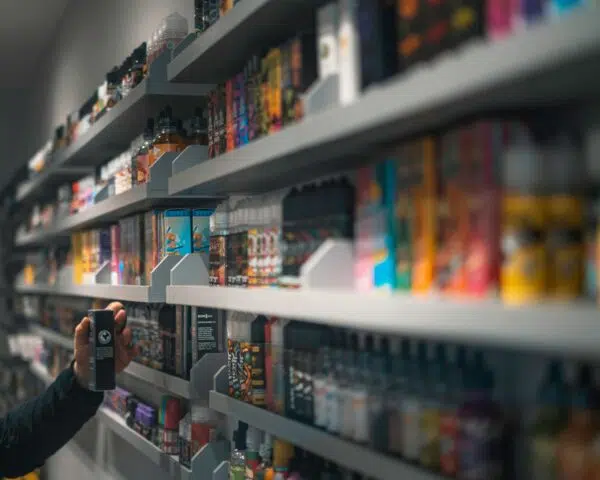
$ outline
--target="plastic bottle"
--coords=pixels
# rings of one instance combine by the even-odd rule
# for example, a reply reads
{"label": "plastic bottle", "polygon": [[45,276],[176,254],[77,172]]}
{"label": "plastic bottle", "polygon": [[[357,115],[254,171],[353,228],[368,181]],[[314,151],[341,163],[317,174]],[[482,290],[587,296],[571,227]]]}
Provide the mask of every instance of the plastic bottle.
{"label": "plastic bottle", "polygon": [[313,376],[314,410],[314,425],[319,428],[325,429],[328,423],[327,414],[327,382],[332,368],[331,361],[331,353],[329,345],[325,345],[320,348],[317,358],[317,363],[316,372]]}
{"label": "plastic bottle", "polygon": [[161,49],[173,50],[188,34],[189,28],[187,19],[178,13],[175,12],[165,17],[161,25],[162,26],[160,39]]}
{"label": "plastic bottle", "polygon": [[246,464],[245,452],[246,448],[246,437],[247,425],[239,421],[238,428],[233,435],[233,449],[230,456],[229,480],[245,480]]}
{"label": "plastic bottle", "polygon": [[445,366],[445,351],[441,345],[437,345],[434,349],[430,348],[428,358],[426,361],[427,369],[421,416],[421,427],[422,441],[420,451],[420,464],[425,468],[436,471],[440,469],[440,419],[441,403],[444,393],[442,388],[443,386],[442,371]]}
{"label": "plastic bottle", "polygon": [[593,478],[587,476],[593,463],[594,455],[593,448],[598,422],[597,417],[598,401],[592,383],[592,372],[589,366],[584,365],[579,368],[577,383],[571,396],[569,416],[567,427],[560,436],[557,453],[558,463],[558,479],[582,479]]}
{"label": "plastic bottle", "polygon": [[254,478],[256,480],[271,480],[274,475],[272,464],[272,438],[270,434],[265,433],[264,438],[259,451],[261,462],[259,466],[256,470]]}
{"label": "plastic bottle", "polygon": [[261,440],[262,432],[254,427],[248,426],[245,459],[245,479],[253,479],[255,471],[257,470],[260,464],[259,452],[261,444]]}
{"label": "plastic bottle", "polygon": [[458,347],[456,354],[456,359],[449,355],[449,361],[446,365],[445,371],[447,372],[443,381],[445,385],[443,386],[444,392],[440,396],[442,399],[442,404],[440,412],[440,470],[443,474],[451,477],[455,477],[458,471],[459,459],[459,443],[460,427],[459,414],[458,410],[460,405],[461,396],[464,390],[464,383],[463,379],[466,362],[466,349],[463,347]]}
{"label": "plastic bottle", "polygon": [[473,480],[499,480],[502,476],[502,459],[501,455],[502,439],[502,417],[497,405],[493,402],[492,395],[494,380],[492,372],[486,368],[481,352],[476,352],[474,361],[467,369],[467,376],[465,400],[459,411],[461,433],[460,437],[459,478]]}
{"label": "plastic bottle", "polygon": [[159,120],[158,127],[158,133],[153,142],[153,163],[159,159],[164,153],[171,152],[179,152],[183,150],[185,146],[185,142],[178,128],[178,123],[177,119],[173,118],[171,107],[167,106],[164,110],[162,115]]}
{"label": "plastic bottle", "polygon": [[143,134],[143,140],[138,151],[136,158],[136,172],[135,179],[137,184],[143,184],[147,182],[149,178],[149,170],[150,166],[149,161],[149,154],[152,147],[154,132],[154,119],[150,118],[147,121],[146,127]]}
{"label": "plastic bottle", "polygon": [[388,423],[389,439],[387,450],[394,455],[403,456],[403,437],[403,400],[409,381],[411,358],[411,345],[409,339],[403,339],[400,346],[400,350],[393,360],[392,366],[390,392],[388,399],[389,403],[387,409],[389,413]]}
{"label": "plastic bottle", "polygon": [[332,367],[329,373],[326,387],[327,419],[327,423],[326,428],[330,433],[337,434],[341,433],[342,423],[343,403],[340,397],[344,371],[344,354],[346,346],[345,335],[342,330],[338,330],[333,333],[332,350]]}
{"label": "plastic bottle", "polygon": [[354,416],[354,421],[353,440],[358,443],[367,443],[370,437],[369,394],[370,378],[375,372],[371,371],[374,343],[372,335],[365,336],[365,343],[363,348],[357,356],[357,364],[356,371],[352,385],[352,405]]}
{"label": "plastic bottle", "polygon": [[531,480],[554,480],[558,478],[557,450],[559,435],[562,431],[566,422],[567,386],[564,382],[561,367],[559,362],[553,361],[548,368],[546,376],[538,391],[537,410],[534,422],[532,426],[530,440],[531,469],[530,476]]}
{"label": "plastic bottle", "polygon": [[197,145],[208,146],[208,142],[207,123],[203,112],[201,107],[197,107],[195,110],[195,113],[191,120],[190,129],[188,140],[188,144],[193,145]]}
{"label": "plastic bottle", "polygon": [[372,448],[377,451],[387,451],[389,443],[389,408],[390,404],[389,399],[389,391],[391,371],[391,358],[389,342],[387,338],[382,338],[379,347],[378,351],[373,354],[369,363],[367,374],[367,379],[370,379],[369,386],[369,397],[368,401],[369,415],[369,443]]}
{"label": "plastic bottle", "polygon": [[355,332],[349,335],[349,344],[344,353],[343,363],[340,378],[338,401],[342,419],[340,433],[344,437],[350,439],[354,439],[356,420],[356,416],[354,406],[355,391],[354,386],[357,380],[357,360],[359,347],[358,336]]}
{"label": "plastic bottle", "polygon": [[409,461],[418,462],[420,450],[422,440],[420,424],[422,407],[422,395],[423,391],[422,386],[423,379],[422,375],[423,371],[422,366],[416,354],[417,344],[411,344],[411,353],[409,362],[409,380],[402,399],[402,456]]}

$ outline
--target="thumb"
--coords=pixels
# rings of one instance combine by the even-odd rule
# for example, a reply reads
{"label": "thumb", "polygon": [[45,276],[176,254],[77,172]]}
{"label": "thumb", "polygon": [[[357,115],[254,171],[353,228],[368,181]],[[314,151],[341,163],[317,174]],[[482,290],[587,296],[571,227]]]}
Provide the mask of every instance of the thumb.
{"label": "thumb", "polygon": [[74,340],[75,348],[83,346],[88,344],[89,340],[88,336],[90,327],[90,321],[88,317],[85,317],[77,326],[75,330]]}

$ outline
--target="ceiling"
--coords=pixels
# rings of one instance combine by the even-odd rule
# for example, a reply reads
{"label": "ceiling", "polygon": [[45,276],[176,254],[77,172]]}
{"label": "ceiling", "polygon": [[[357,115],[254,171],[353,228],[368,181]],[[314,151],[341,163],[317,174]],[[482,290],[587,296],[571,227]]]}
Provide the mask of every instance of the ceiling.
{"label": "ceiling", "polygon": [[53,38],[60,20],[69,0],[0,0],[0,56],[3,66],[0,78],[0,88],[17,88],[31,85],[37,72],[36,68]]}

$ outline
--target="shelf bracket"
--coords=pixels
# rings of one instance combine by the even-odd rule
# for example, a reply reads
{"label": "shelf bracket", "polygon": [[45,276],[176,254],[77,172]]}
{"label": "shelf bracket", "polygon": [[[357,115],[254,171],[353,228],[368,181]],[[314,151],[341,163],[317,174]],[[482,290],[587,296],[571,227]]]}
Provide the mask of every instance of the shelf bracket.
{"label": "shelf bracket", "polygon": [[211,475],[219,465],[229,457],[229,442],[225,441],[219,441],[206,444],[193,458],[191,463],[192,467],[192,480],[206,480],[208,475]]}
{"label": "shelf bracket", "polygon": [[208,160],[208,147],[200,145],[191,145],[181,152],[173,162],[172,167],[172,175],[175,175],[184,171],[198,164]]}
{"label": "shelf bracket", "polygon": [[[192,368],[190,374],[190,398],[196,399],[206,405],[209,403],[209,392],[213,389],[214,385],[213,379],[221,369],[226,368],[227,358],[227,353],[223,352],[219,353],[207,353],[201,357],[197,363]],[[227,381],[227,376],[224,377]]]}
{"label": "shelf bracket", "polygon": [[353,271],[354,259],[352,242],[347,240],[337,239],[329,239],[324,242],[306,262],[301,266],[300,273],[300,284],[301,288],[312,289],[352,289],[354,285],[353,280]]}
{"label": "shelf bracket", "polygon": [[185,254],[181,259],[170,271],[170,285],[187,285],[208,286],[209,282],[208,259],[207,255],[201,254]]}
{"label": "shelf bracket", "polygon": [[213,480],[228,480],[229,478],[229,462],[227,461],[222,461],[213,472],[212,479]]}

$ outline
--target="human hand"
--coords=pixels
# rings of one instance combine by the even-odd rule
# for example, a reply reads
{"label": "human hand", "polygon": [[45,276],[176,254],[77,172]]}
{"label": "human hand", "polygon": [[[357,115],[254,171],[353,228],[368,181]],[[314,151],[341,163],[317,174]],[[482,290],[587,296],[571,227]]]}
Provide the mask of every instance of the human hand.
{"label": "human hand", "polygon": [[[126,368],[133,358],[138,355],[137,347],[132,345],[132,332],[128,327],[123,328],[126,324],[126,313],[123,306],[120,302],[111,302],[106,309],[114,311],[115,319],[115,369],[116,373],[120,373]],[[75,360],[73,369],[78,382],[83,388],[88,388],[89,380],[89,360],[90,352],[89,339],[90,319],[86,316],[77,326],[75,330],[74,341],[74,354]]]}

